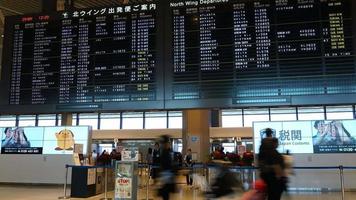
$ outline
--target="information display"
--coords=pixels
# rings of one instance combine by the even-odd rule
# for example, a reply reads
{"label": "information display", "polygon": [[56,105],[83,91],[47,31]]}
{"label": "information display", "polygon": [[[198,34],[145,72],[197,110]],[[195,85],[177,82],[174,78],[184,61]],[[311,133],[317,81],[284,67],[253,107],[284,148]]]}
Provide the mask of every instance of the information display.
{"label": "information display", "polygon": [[[355,12],[356,4],[353,0],[176,0],[161,1],[154,0],[139,4],[120,5],[46,14],[6,17],[2,79],[0,88],[10,92],[0,96],[0,110],[9,113],[16,111],[23,113],[36,111],[49,113],[67,111],[71,112],[129,110],[161,109],[211,108],[243,106],[298,105],[313,104],[308,97],[318,95],[325,104],[338,104],[353,103],[346,99],[356,98],[356,66],[355,53],[356,41],[353,34],[356,30]],[[350,98],[341,99],[336,96],[348,94]]]}
{"label": "information display", "polygon": [[83,126],[76,126],[74,127],[12,127],[0,128],[1,150],[1,154],[72,154],[74,149],[74,144],[83,144],[83,153],[87,152],[89,139],[89,127]]}
{"label": "information display", "polygon": [[9,104],[68,104],[139,101],[151,101],[156,100],[156,23],[156,3],[80,10],[47,15],[9,17],[6,22],[11,24],[12,39],[9,49],[13,51],[12,62]]}
{"label": "information display", "polygon": [[[232,98],[233,104],[241,104],[244,97],[270,97],[296,95],[322,94],[329,89],[328,81],[340,75],[338,79],[347,79],[344,75],[355,72],[355,61],[353,45],[352,16],[351,8],[353,3],[349,0],[308,0],[304,1],[288,0],[253,0],[249,1],[237,0],[192,0],[190,1],[171,1],[170,5],[172,18],[172,45],[173,63],[172,82],[172,99],[195,99]],[[275,99],[276,102],[283,103],[282,99]],[[321,83],[322,76],[326,83]]]}
{"label": "information display", "polygon": [[293,154],[304,153],[356,153],[356,120],[335,120],[331,121],[325,120],[317,120],[315,121],[301,121],[279,122],[256,122],[253,124],[254,134],[254,145],[255,153],[258,153],[262,138],[265,138],[265,129],[270,127],[273,131],[273,136],[279,139],[279,146],[278,148],[279,152],[284,153],[288,150]]}

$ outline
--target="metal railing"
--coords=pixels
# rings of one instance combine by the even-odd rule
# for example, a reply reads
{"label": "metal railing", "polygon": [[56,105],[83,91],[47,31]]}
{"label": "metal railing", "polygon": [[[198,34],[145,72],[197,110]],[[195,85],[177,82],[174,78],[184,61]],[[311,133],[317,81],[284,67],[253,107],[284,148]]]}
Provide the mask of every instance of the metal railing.
{"label": "metal railing", "polygon": [[[331,166],[309,167],[301,167],[297,166],[292,168],[295,170],[338,170],[339,179],[340,183],[341,199],[345,200],[345,187],[344,170],[356,170],[356,167],[339,165],[340,166]],[[68,170],[73,167],[88,168],[105,168],[105,181],[104,198],[101,200],[111,200],[107,196],[108,189],[107,184],[108,186],[108,175],[107,170],[115,166],[83,166],[69,165],[65,165],[65,181],[63,185],[63,196],[58,197],[58,199],[71,199],[67,194]],[[211,184],[209,172],[209,170],[214,169],[218,164],[211,164],[197,163],[190,167],[180,167],[176,170],[189,170],[193,173],[202,172],[203,170],[203,175],[206,179],[209,185]],[[256,172],[259,168],[258,167],[242,166],[229,166],[228,169],[240,173],[241,178],[243,183],[245,178],[246,174],[251,175],[252,173],[252,180],[247,181],[252,182],[256,180]],[[139,163],[138,167],[147,170],[147,176],[145,182],[145,197],[141,200],[152,200],[149,195],[150,187],[150,170],[159,168],[159,165],[154,165],[143,163]]]}

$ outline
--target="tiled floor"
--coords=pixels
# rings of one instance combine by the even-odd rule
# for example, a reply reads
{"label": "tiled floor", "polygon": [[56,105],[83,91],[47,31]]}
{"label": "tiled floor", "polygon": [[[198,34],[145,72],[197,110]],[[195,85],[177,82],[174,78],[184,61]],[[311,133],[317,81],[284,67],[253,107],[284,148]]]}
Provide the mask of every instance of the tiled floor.
{"label": "tiled floor", "polygon": [[[63,195],[63,188],[58,186],[29,186],[7,185],[0,185],[0,199],[3,200],[54,200]],[[333,192],[331,193],[296,193],[288,195],[283,197],[283,200],[341,200],[341,193]],[[202,200],[204,199],[198,190],[191,189],[184,185],[179,185],[179,192],[173,195],[172,200],[178,200],[182,199],[187,200]],[[231,196],[232,197],[221,198],[221,200],[240,200],[241,192],[238,193]],[[344,200],[356,200],[356,193],[347,192]],[[138,199],[141,200],[146,199],[146,189],[140,189]],[[152,199],[156,199],[158,200],[161,199],[155,196],[155,191],[151,188],[149,196]],[[104,197],[103,195],[99,195],[97,196],[86,199],[90,200],[98,200]],[[109,198],[113,198],[113,192],[109,192],[108,195]],[[84,200],[77,198],[70,198],[76,200]]]}

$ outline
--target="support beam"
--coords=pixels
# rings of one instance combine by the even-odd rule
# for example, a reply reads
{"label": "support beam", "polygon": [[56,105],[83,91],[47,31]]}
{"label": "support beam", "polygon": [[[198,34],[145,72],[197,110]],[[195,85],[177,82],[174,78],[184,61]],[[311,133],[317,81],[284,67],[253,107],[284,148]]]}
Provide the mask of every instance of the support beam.
{"label": "support beam", "polygon": [[2,10],[0,8],[0,28],[1,26],[0,30],[2,30],[4,25],[4,19],[5,17]]}
{"label": "support beam", "polygon": [[197,154],[197,162],[205,162],[208,160],[210,152],[210,121],[211,111],[206,109],[207,110],[183,110],[183,127],[182,131],[183,147],[183,154],[186,154],[187,149],[191,149],[193,153]]}
{"label": "support beam", "polygon": [[8,7],[2,6],[0,4],[0,9],[10,12],[16,14],[21,15],[25,14],[24,13],[14,10],[10,8],[6,8]]}

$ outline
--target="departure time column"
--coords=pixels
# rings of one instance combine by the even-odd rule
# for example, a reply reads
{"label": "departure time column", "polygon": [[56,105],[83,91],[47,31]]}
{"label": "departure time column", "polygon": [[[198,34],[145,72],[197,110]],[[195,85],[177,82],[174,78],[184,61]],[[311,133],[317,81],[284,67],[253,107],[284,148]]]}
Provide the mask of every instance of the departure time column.
{"label": "departure time column", "polygon": [[12,70],[10,88],[10,104],[19,104],[20,102],[20,91],[21,77],[22,59],[22,55],[23,35],[23,31],[18,23],[14,28],[15,28],[14,36],[13,53]]}

